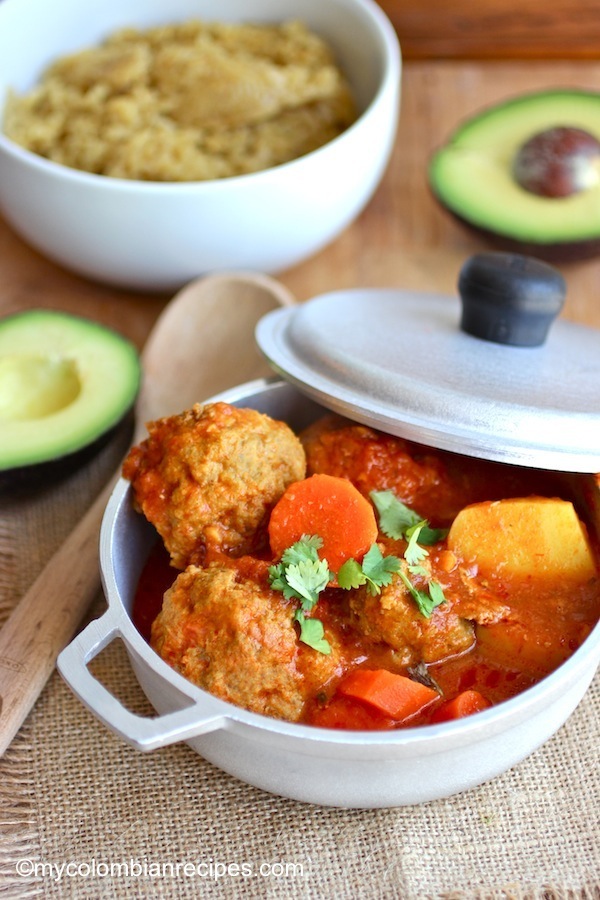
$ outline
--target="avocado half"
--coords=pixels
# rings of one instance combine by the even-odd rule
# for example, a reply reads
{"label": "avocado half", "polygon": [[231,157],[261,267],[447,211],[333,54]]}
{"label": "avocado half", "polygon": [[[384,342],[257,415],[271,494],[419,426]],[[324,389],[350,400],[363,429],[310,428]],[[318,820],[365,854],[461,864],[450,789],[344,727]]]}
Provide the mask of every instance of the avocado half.
{"label": "avocado half", "polygon": [[0,481],[4,486],[11,479],[42,465],[63,461],[74,465],[83,451],[98,448],[131,411],[140,385],[141,367],[137,349],[120,334],[98,323],[74,315],[52,310],[36,309],[8,316],[0,321]]}
{"label": "avocado half", "polygon": [[574,89],[557,89],[523,95],[487,109],[460,125],[445,144],[434,153],[428,168],[429,185],[437,201],[462,224],[497,246],[556,262],[589,258],[600,253],[600,160],[590,164],[591,184],[567,196],[555,197],[543,196],[521,187],[514,173],[515,160],[524,144],[547,129],[566,128],[581,129],[600,142],[600,93]]}

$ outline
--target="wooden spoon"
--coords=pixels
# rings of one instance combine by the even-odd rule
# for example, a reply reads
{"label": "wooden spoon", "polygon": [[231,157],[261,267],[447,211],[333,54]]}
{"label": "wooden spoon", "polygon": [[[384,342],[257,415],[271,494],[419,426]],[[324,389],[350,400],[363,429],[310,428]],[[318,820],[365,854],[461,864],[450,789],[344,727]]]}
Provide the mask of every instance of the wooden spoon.
{"label": "wooden spoon", "polygon": [[[254,340],[254,327],[262,315],[279,306],[293,304],[294,298],[282,285],[267,276],[248,273],[225,273],[198,279],[182,289],[166,307],[158,319],[142,353],[143,382],[136,406],[136,442],[144,436],[146,422],[164,415],[175,413],[237,384],[272,373],[260,355]],[[29,712],[54,668],[57,656],[70,640],[100,588],[98,557],[99,532],[106,503],[120,474],[119,470],[30,587],[0,631],[0,756],[4,753]]]}

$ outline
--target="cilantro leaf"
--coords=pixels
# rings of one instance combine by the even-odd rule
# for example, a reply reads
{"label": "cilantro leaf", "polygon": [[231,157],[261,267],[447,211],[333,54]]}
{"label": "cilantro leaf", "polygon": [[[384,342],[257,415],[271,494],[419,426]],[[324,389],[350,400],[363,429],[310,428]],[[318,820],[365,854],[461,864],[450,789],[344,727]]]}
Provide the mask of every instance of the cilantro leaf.
{"label": "cilantro leaf", "polygon": [[420,528],[420,535],[419,540],[421,544],[431,545],[441,540],[446,536],[448,529],[432,529],[427,520],[401,502],[391,490],[384,491],[372,491],[370,495],[379,515],[379,524],[382,531],[387,536],[395,540],[411,538],[413,528]]}
{"label": "cilantro leaf", "polygon": [[429,594],[415,587],[404,571],[400,571],[399,575],[416,604],[420,612],[424,617],[429,618],[433,611]]}
{"label": "cilantro leaf", "polygon": [[345,561],[340,568],[337,575],[338,586],[346,590],[356,588],[366,583],[366,577],[361,566],[356,560],[351,558]]}
{"label": "cilantro leaf", "polygon": [[284,566],[296,564],[303,560],[310,560],[317,563],[319,559],[317,551],[322,546],[323,542],[319,536],[302,535],[301,539],[285,550],[282,555],[281,559]]}
{"label": "cilantro leaf", "polygon": [[276,589],[282,590],[281,584],[274,585],[276,581],[283,581],[284,575],[284,566],[280,563],[269,566],[268,573],[269,581],[270,585]]}
{"label": "cilantro leaf", "polygon": [[300,632],[299,639],[313,649],[326,655],[331,654],[331,647],[328,641],[324,637],[324,629],[321,621],[313,618],[306,618],[301,610],[297,610],[294,617],[300,626]]}
{"label": "cilantro leaf", "polygon": [[298,563],[287,565],[285,569],[285,578],[289,587],[297,593],[295,594],[309,605],[305,608],[309,609],[317,603],[319,594],[327,585],[330,579],[330,571],[326,560],[320,560],[316,562],[310,559],[301,559]]}
{"label": "cilantro leaf", "polygon": [[365,584],[372,595],[380,593],[381,587],[391,583],[392,575],[397,572],[401,564],[400,558],[392,555],[383,556],[378,545],[374,543],[363,558],[362,565],[355,559],[349,559],[341,566],[337,576],[338,585],[347,590],[360,587]]}
{"label": "cilantro leaf", "polygon": [[420,535],[422,531],[424,523],[421,523],[417,526],[410,529],[410,535],[407,548],[404,553],[404,557],[410,566],[416,566],[429,555],[428,551],[418,543]]}
{"label": "cilantro leaf", "polygon": [[268,572],[269,583],[272,589],[281,591],[284,595],[285,599],[297,598],[297,594],[295,590],[290,587],[285,576],[285,568],[282,563],[270,566]]}
{"label": "cilantro leaf", "polygon": [[362,565],[362,570],[367,582],[370,593],[374,595],[380,593],[381,587],[391,584],[393,574],[399,571],[401,566],[401,562],[399,558],[393,555],[383,556],[378,545],[375,542],[363,558]]}
{"label": "cilantro leaf", "polygon": [[318,595],[326,586],[331,577],[326,560],[320,560],[317,551],[322,544],[321,537],[303,535],[300,540],[284,551],[280,563],[270,566],[268,572],[270,585],[273,589],[282,591],[286,599],[297,598],[308,604],[308,609],[317,602]]}
{"label": "cilantro leaf", "polygon": [[419,543],[427,545],[432,545],[442,540],[447,536],[449,529],[447,528],[433,528],[429,525],[427,520],[422,520],[422,526],[420,532]]}
{"label": "cilantro leaf", "polygon": [[391,490],[373,491],[369,494],[379,514],[379,525],[384,534],[393,539],[398,540],[404,538],[407,528],[418,524],[421,520],[420,516],[401,502]]}
{"label": "cilantro leaf", "polygon": [[442,586],[436,580],[431,580],[429,583],[429,593],[434,604],[434,608],[446,602],[446,599],[443,590]]}
{"label": "cilantro leaf", "polygon": [[322,545],[322,539],[318,536],[303,535],[301,539],[285,550],[279,563],[270,566],[268,571],[269,583],[272,589],[281,591],[286,599],[294,599],[300,602],[294,614],[294,618],[300,625],[300,640],[319,652],[326,654],[331,653],[331,647],[324,637],[323,625],[318,619],[306,618],[304,613],[311,611],[318,601],[318,596],[327,586],[332,577],[327,561],[319,558],[317,551]]}
{"label": "cilantro leaf", "polygon": [[430,578],[430,573],[427,568],[421,565],[408,565],[407,568],[411,575],[420,576],[426,578]]}
{"label": "cilantro leaf", "polygon": [[400,570],[398,574],[415,602],[421,614],[426,618],[430,618],[435,608],[445,602],[446,599],[442,589],[438,582],[432,581],[427,585],[427,590],[420,590],[412,583],[404,571]]}

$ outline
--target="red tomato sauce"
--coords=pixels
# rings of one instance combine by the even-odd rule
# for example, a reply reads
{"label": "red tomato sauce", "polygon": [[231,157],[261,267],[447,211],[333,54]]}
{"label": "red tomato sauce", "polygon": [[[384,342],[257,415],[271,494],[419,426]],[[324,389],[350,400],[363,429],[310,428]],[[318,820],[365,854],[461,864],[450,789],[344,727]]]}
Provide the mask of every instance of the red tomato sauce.
{"label": "red tomato sauce", "polygon": [[[511,639],[510,629],[502,631],[500,626],[477,626],[477,640],[468,652],[427,666],[427,675],[439,689],[443,698],[453,698],[463,691],[476,689],[492,706],[515,696],[535,684],[565,661],[587,637],[600,615],[600,605],[597,589],[580,589],[564,616],[547,618],[544,595],[532,595],[525,590],[520,595],[516,588],[511,601],[516,607],[520,602],[532,626],[529,633],[536,636],[523,653],[522,644]],[[389,730],[404,726],[420,726],[436,720],[437,703],[408,720],[399,722],[366,703],[335,694],[335,683],[324,686],[307,705],[303,718],[306,723],[326,728],[364,730]],[[133,622],[145,639],[149,642],[152,623],[161,608],[164,592],[170,587],[178,573],[170,566],[168,556],[161,542],[157,540],[142,571],[135,596],[132,614]],[[356,631],[347,629],[347,612],[345,604],[339,602],[339,592],[328,592],[336,598],[326,597],[318,604],[319,616],[327,632],[335,632],[346,644],[345,656],[356,664],[406,672],[395,664],[390,647],[362,642]],[[255,562],[248,557],[248,569]],[[263,568],[264,561],[256,561]]]}
{"label": "red tomato sauce", "polygon": [[[564,662],[585,640],[600,616],[600,590],[597,579],[567,589],[559,581],[542,584],[527,577],[495,575],[465,590],[465,568],[455,565],[444,541],[428,548],[431,577],[439,580],[452,603],[471,602],[506,608],[508,612],[473,625],[473,640],[459,652],[407,666],[390,644],[356,628],[349,591],[327,589],[315,608],[326,634],[334,637],[345,665],[307,701],[301,721],[313,725],[337,729],[383,730],[422,725],[435,721],[443,701],[453,699],[465,691],[477,691],[489,705],[499,704],[534,685]],[[322,430],[320,422],[306,433],[309,473],[322,472],[350,479],[367,498],[372,490],[396,490],[405,504],[415,508],[436,527],[448,526],[461,508],[480,501],[540,494],[550,497],[569,496],[561,481],[553,474],[490,463],[424,448],[356,426],[341,436],[340,429]],[[346,671],[357,668],[384,669],[422,681],[439,690],[440,699],[407,719],[396,719],[367,702],[344,696],[336,690]],[[161,608],[163,595],[179,573],[171,567],[161,541],[157,542],[141,574],[132,611],[133,622],[146,640],[150,640],[152,623]],[[255,556],[245,556],[240,565],[249,577],[264,580],[268,542],[264,533],[257,534]],[[394,541],[380,534],[379,542],[386,552],[401,556],[406,543]],[[443,606],[431,616],[443,623]],[[459,612],[466,619],[476,618]]]}

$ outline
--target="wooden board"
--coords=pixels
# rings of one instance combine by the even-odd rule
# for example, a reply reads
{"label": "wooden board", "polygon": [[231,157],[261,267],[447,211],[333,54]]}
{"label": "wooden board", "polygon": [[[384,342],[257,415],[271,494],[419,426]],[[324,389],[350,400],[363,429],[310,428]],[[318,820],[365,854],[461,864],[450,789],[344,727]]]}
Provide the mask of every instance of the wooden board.
{"label": "wooden board", "polygon": [[379,4],[393,23],[401,39],[405,59],[598,59],[600,55],[600,0],[519,0],[426,0],[379,0]]}

